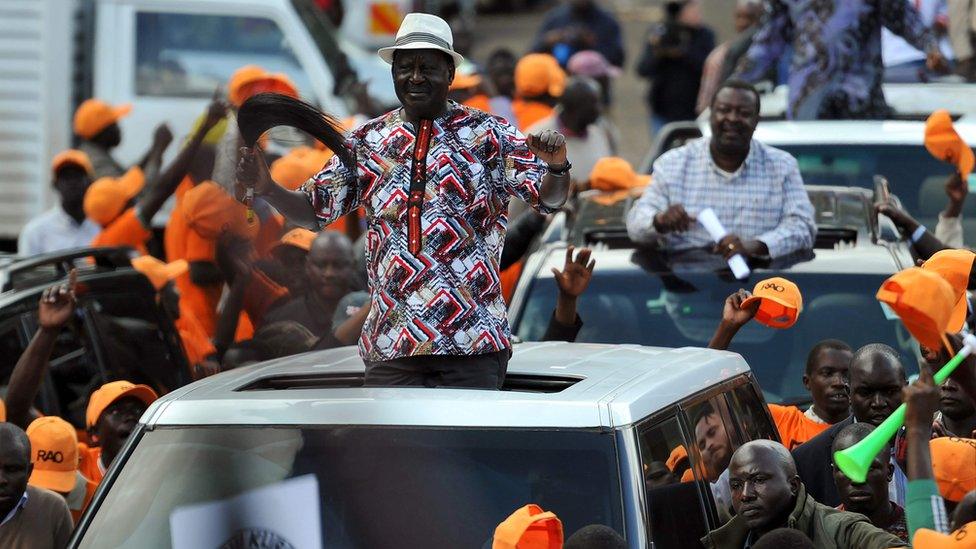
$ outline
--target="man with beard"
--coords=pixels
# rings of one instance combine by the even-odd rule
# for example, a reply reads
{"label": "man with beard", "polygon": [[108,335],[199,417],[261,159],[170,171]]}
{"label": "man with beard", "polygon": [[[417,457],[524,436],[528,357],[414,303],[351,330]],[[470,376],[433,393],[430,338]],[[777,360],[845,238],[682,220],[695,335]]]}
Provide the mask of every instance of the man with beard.
{"label": "man with beard", "polygon": [[518,197],[542,213],[554,213],[568,200],[571,164],[567,161],[565,138],[553,130],[526,137],[506,121],[447,100],[449,86],[463,57],[453,50],[451,29],[443,19],[414,12],[405,17],[393,46],[379,50],[380,57],[391,64],[391,75],[402,106],[357,128],[348,135],[346,145],[355,162],[350,169],[338,155],[296,193],[275,185],[259,150],[246,151],[238,168],[238,195],[242,200],[248,187],[297,225],[322,227],[363,205],[367,220],[366,256],[371,302],[359,347],[366,366],[366,386],[404,385],[434,387],[445,386],[499,389],[503,380],[511,350],[511,333],[500,289],[498,264],[507,224],[506,209],[510,197]]}
{"label": "man with beard", "polygon": [[[735,255],[781,257],[797,250],[812,248],[815,234],[814,210],[804,187],[796,159],[787,153],[751,139],[759,120],[760,105],[759,94],[750,84],[737,81],[727,81],[719,87],[712,101],[710,119],[711,135],[665,153],[653,165],[654,180],[628,214],[627,227],[631,240],[645,243],[663,239],[666,246],[673,250],[710,247],[714,244],[713,252],[729,258]],[[704,227],[695,223],[695,216],[705,208],[712,208],[729,234],[716,244]]]}
{"label": "man with beard", "polygon": [[[834,507],[840,504],[841,500],[833,479],[831,450],[835,439],[843,428],[853,423],[864,422],[877,427],[902,403],[902,390],[907,383],[905,372],[897,352],[889,346],[881,344],[869,344],[857,350],[854,354],[850,368],[850,398],[852,415],[796,448],[793,452],[799,475],[810,495],[823,504]],[[904,505],[907,478],[897,463],[893,463],[894,473],[889,485],[889,498],[900,505]],[[900,448],[903,436],[899,435],[895,440],[895,446]],[[889,461],[894,461],[894,452],[889,452]]]}
{"label": "man with beard", "polygon": [[[905,542],[909,541],[905,512],[903,508],[889,499],[888,492],[888,485],[894,473],[894,466],[887,458],[891,450],[886,448],[873,458],[864,483],[857,483],[850,479],[834,464],[833,471],[834,481],[841,500],[840,510],[858,513],[867,517],[873,525],[894,535]],[[864,439],[874,430],[874,426],[866,423],[855,423],[843,428],[833,442],[832,453],[848,449]]]}
{"label": "man with beard", "polygon": [[758,440],[744,444],[733,455],[729,468],[730,485],[735,516],[723,526],[708,533],[701,541],[707,549],[739,549],[752,546],[766,534],[782,526],[800,531],[818,547],[841,549],[883,549],[908,546],[896,537],[873,526],[861,515],[837,510],[819,503],[807,493],[788,450],[779,443],[766,440]]}

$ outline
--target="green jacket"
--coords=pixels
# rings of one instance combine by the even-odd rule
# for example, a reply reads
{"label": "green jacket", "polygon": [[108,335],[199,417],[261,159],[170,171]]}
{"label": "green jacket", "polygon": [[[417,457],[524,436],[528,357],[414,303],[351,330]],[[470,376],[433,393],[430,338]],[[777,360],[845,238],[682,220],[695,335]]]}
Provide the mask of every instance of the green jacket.
{"label": "green jacket", "polygon": [[[803,532],[819,549],[883,549],[909,546],[898,538],[872,525],[867,517],[855,513],[840,511],[817,502],[806,494],[806,489],[801,485],[794,508],[785,526]],[[740,515],[736,516],[723,526],[711,532],[700,540],[707,549],[743,549],[749,534],[749,529]]]}

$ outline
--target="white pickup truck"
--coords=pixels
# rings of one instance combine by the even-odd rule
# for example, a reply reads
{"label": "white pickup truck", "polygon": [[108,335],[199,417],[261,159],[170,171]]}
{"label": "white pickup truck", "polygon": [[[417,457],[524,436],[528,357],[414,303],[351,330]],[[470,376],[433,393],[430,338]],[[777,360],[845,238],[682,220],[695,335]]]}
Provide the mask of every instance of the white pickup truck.
{"label": "white pickup truck", "polygon": [[114,154],[122,164],[135,162],[149,146],[154,126],[167,121],[176,137],[186,134],[218,84],[224,84],[233,71],[249,62],[291,76],[304,98],[341,117],[349,113],[345,93],[352,81],[368,81],[370,94],[385,105],[396,101],[387,67],[364,42],[345,39],[312,0],[3,0],[0,4],[0,232],[0,249],[11,249],[23,224],[50,206],[56,199],[50,185],[49,161],[56,152],[73,145],[71,124],[74,108],[87,97],[97,97],[112,103],[134,103],[132,113],[120,122],[124,140]]}

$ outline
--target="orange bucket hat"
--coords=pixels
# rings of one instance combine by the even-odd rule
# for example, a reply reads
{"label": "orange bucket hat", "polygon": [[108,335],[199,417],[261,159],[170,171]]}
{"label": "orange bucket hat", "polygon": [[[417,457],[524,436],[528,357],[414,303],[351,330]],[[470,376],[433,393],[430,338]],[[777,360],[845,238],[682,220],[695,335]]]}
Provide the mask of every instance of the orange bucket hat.
{"label": "orange bucket hat", "polygon": [[651,175],[638,175],[628,161],[619,157],[604,157],[597,161],[590,174],[589,183],[591,189],[603,191],[611,191],[628,190],[633,188],[646,186],[651,180]]}
{"label": "orange bucket hat", "polygon": [[934,254],[922,265],[922,269],[933,272],[943,278],[952,287],[956,300],[947,328],[948,332],[956,333],[962,329],[968,315],[967,292],[971,272],[976,260],[976,254],[970,251],[961,249],[941,250]]}
{"label": "orange bucket hat", "polygon": [[75,111],[73,124],[75,134],[85,139],[90,139],[112,124],[130,113],[132,108],[132,104],[122,104],[114,107],[103,101],[96,99],[87,99]]}
{"label": "orange bucket hat", "polygon": [[555,58],[549,54],[533,53],[525,56],[516,64],[514,76],[516,94],[522,97],[532,97],[547,94],[553,97],[560,97],[565,89],[566,76]]}
{"label": "orange bucket hat", "polygon": [[170,263],[166,263],[150,255],[144,255],[132,259],[131,262],[133,268],[148,278],[150,282],[157,291],[161,290],[167,283],[174,280],[188,271],[189,265],[187,261],[183,259],[178,259]]}
{"label": "orange bucket hat", "polygon": [[972,150],[963,140],[955,130],[949,112],[943,109],[933,112],[927,120],[926,124],[924,142],[926,149],[936,158],[942,161],[955,164],[964,181],[972,173],[976,159]]}
{"label": "orange bucket hat", "polygon": [[931,349],[937,349],[942,346],[945,334],[956,300],[951,286],[940,276],[932,272],[916,267],[912,267],[895,274],[886,280],[876,294],[878,300],[889,305],[902,321],[908,331],[924,346]]}
{"label": "orange bucket hat", "polygon": [[59,170],[66,166],[72,165],[82,168],[90,177],[94,175],[94,170],[91,162],[87,154],[79,150],[73,149],[68,149],[61,152],[54,156],[51,165],[52,174],[56,175]]}
{"label": "orange bucket hat", "polygon": [[95,426],[105,409],[113,403],[125,397],[132,396],[142,401],[148,406],[158,399],[158,396],[151,387],[141,384],[137,385],[127,381],[114,381],[103,385],[91,395],[86,412],[86,425],[89,429]]}
{"label": "orange bucket hat", "polygon": [[69,492],[75,487],[77,480],[77,470],[79,459],[77,433],[71,424],[56,416],[46,416],[34,420],[26,430],[31,446],[31,461],[34,465],[28,484],[62,493]]}
{"label": "orange bucket hat", "polygon": [[319,233],[303,228],[296,228],[289,231],[283,235],[278,243],[273,247],[286,246],[291,246],[308,252],[311,248],[312,243]]}
{"label": "orange bucket hat", "polygon": [[88,218],[104,227],[116,219],[124,210],[129,201],[140,193],[145,183],[144,175],[140,167],[136,166],[131,168],[119,178],[105,177],[100,178],[91,184],[85,194],[83,205],[84,212]]}
{"label": "orange bucket hat", "polygon": [[966,524],[957,530],[948,534],[943,534],[933,530],[921,528],[917,530],[913,540],[913,547],[920,549],[976,549],[976,520]]}
{"label": "orange bucket hat", "polygon": [[211,181],[205,181],[185,193],[181,206],[181,210],[189,226],[202,237],[211,240],[216,240],[223,232],[228,231],[246,238],[254,238],[260,229],[259,223],[248,223],[246,219],[246,207],[228,194],[222,187]]}
{"label": "orange bucket hat", "polygon": [[965,495],[976,488],[976,440],[967,438],[941,437],[930,440],[930,447],[934,478],[939,487],[940,495],[948,501],[957,502],[961,501]]}
{"label": "orange bucket hat", "polygon": [[781,277],[773,277],[757,283],[753,291],[753,295],[742,302],[741,307],[745,307],[757,301],[761,302],[755,317],[758,322],[766,326],[779,329],[789,328],[795,324],[803,308],[802,295],[798,287],[792,282]]}
{"label": "orange bucket hat", "polygon": [[528,504],[514,512],[497,527],[494,534],[492,549],[561,549],[563,545],[563,530],[562,523],[554,513],[543,511],[538,505]]}
{"label": "orange bucket hat", "polygon": [[269,168],[273,180],[282,187],[292,191],[296,190],[313,176],[323,169],[333,155],[332,150],[301,146],[292,149],[289,153],[274,161]]}

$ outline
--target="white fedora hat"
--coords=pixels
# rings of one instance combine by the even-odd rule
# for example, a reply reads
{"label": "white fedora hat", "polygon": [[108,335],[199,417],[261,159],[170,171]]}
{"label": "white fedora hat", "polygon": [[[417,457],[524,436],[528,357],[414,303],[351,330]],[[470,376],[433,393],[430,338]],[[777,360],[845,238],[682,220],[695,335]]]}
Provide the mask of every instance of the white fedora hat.
{"label": "white fedora hat", "polygon": [[448,54],[453,58],[455,67],[459,66],[464,60],[463,56],[453,50],[453,35],[449,24],[441,18],[433,15],[421,13],[410,13],[405,16],[397,33],[394,45],[379,49],[378,54],[386,63],[392,63],[395,50],[414,49],[435,49]]}

